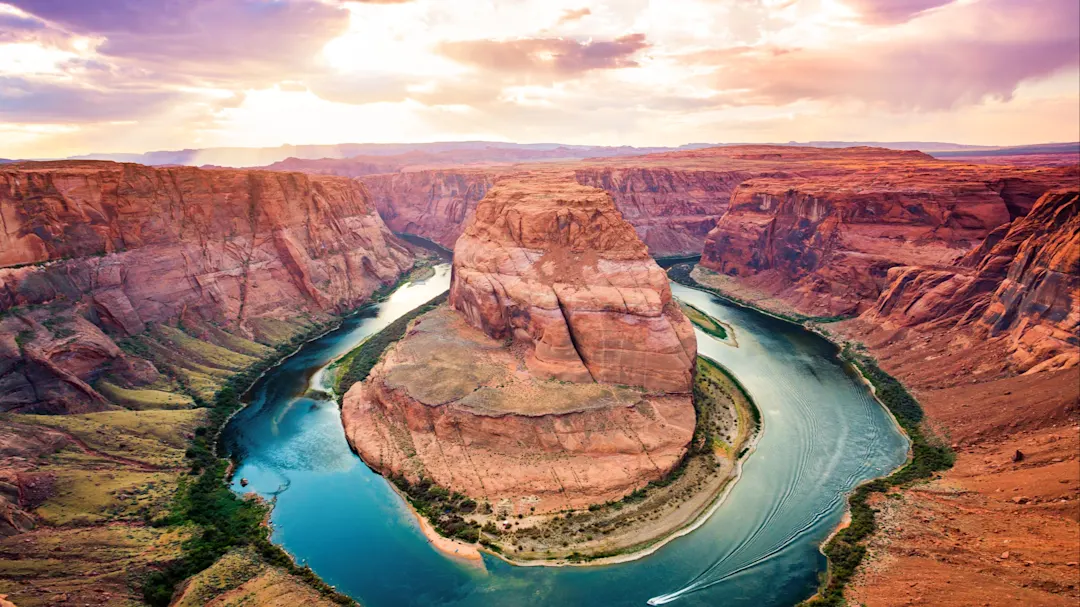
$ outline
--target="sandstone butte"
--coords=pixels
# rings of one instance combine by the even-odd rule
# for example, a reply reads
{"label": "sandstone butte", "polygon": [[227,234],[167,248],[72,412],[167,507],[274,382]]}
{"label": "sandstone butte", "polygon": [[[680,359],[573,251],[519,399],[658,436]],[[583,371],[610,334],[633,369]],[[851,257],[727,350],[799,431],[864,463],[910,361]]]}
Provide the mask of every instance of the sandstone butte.
{"label": "sandstone butte", "polygon": [[694,432],[695,417],[690,391],[697,346],[691,325],[673,301],[667,278],[604,191],[576,184],[569,175],[533,174],[501,180],[478,205],[475,216],[456,246],[449,304],[417,319],[405,338],[391,348],[365,381],[354,385],[344,397],[342,413],[348,439],[368,464],[386,475],[402,475],[414,483],[422,476],[448,488],[496,504],[549,512],[617,499],[670,471],[681,459]]}
{"label": "sandstone butte", "polygon": [[[290,321],[299,316],[318,319],[357,306],[380,286],[391,282],[414,261],[408,248],[388,231],[362,184],[345,178],[259,171],[152,168],[128,163],[62,162],[8,164],[0,168],[0,266],[0,355],[0,411],[65,413],[110,408],[109,400],[91,386],[102,374],[113,372],[130,387],[153,382],[159,375],[149,362],[125,355],[114,340],[143,333],[149,326],[184,318],[208,323],[259,341],[266,320]],[[63,319],[69,323],[58,338],[49,325]]]}

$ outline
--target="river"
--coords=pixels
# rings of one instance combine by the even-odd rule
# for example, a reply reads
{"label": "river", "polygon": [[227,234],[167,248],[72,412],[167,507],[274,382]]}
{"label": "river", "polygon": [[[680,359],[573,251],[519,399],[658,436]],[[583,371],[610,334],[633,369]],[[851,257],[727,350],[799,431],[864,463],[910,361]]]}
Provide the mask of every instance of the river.
{"label": "river", "polygon": [[[766,607],[791,605],[813,594],[826,563],[817,547],[841,521],[846,493],[861,481],[886,474],[905,461],[908,443],[856,374],[838,359],[834,345],[802,328],[729,303],[710,294],[672,283],[673,294],[733,328],[736,348],[697,331],[699,352],[725,365],[736,375],[762,410],[764,434],[725,503],[697,530],[673,541],[650,556],[628,563],[596,567],[514,567],[485,554],[483,567],[447,557],[429,546],[412,515],[383,478],[370,471],[347,447],[336,402],[304,397],[310,388],[322,388],[325,365],[395,319],[449,288],[450,266],[442,264],[431,279],[402,286],[385,302],[367,306],[335,331],[308,344],[258,382],[249,393],[249,406],[232,419],[225,432],[225,445],[240,459],[233,489],[275,498],[273,540],[333,585],[368,607],[506,605],[572,606],[661,604]],[[246,489],[239,488],[240,477],[250,481]]]}

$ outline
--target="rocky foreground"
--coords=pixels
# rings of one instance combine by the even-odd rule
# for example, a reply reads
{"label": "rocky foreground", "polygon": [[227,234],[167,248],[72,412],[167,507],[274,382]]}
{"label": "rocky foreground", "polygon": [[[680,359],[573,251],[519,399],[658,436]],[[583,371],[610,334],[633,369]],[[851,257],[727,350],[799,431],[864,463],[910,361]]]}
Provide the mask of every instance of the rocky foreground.
{"label": "rocky foreground", "polygon": [[344,397],[343,416],[349,440],[365,461],[388,476],[401,476],[414,483],[426,477],[443,487],[520,512],[552,512],[615,500],[670,471],[683,457],[694,431],[695,416],[690,394],[697,348],[692,327],[674,302],[665,276],[604,191],[578,185],[569,177],[543,174],[499,182],[478,205],[474,220],[456,246],[449,305],[419,318],[402,341],[392,347],[363,383],[355,385]]}

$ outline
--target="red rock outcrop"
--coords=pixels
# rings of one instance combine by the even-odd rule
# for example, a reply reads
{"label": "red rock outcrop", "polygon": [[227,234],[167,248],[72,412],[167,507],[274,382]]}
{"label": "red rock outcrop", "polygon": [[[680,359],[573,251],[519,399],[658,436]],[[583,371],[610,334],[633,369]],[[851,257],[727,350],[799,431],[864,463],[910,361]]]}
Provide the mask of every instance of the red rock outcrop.
{"label": "red rock outcrop", "polygon": [[[363,187],[351,179],[258,171],[157,168],[107,162],[16,163],[0,167],[0,211],[4,227],[0,238],[0,282],[0,311],[6,311],[0,348],[0,408],[57,412],[97,409],[104,405],[86,383],[108,362],[127,367],[122,353],[108,335],[127,336],[141,333],[149,323],[169,322],[184,313],[244,332],[247,321],[259,317],[287,318],[298,313],[324,315],[356,306],[412,263],[410,251],[388,231]],[[57,336],[41,323],[63,317],[72,324]]]}
{"label": "red rock outcrop", "polygon": [[737,185],[749,177],[752,173],[740,171],[683,170],[643,167],[596,167],[574,171],[577,181],[583,185],[600,188],[611,194],[617,207],[627,221],[632,224],[652,255],[657,257],[695,255],[701,252],[706,236],[727,209],[731,196]]}
{"label": "red rock outcrop", "polygon": [[667,278],[629,224],[621,218],[608,193],[574,183],[561,176],[546,174],[500,181],[478,206],[475,219],[456,244],[450,302],[469,322],[497,340],[512,338],[530,345],[528,364],[533,373],[568,381],[602,381],[668,392],[689,392],[697,351],[692,326],[672,299]]}
{"label": "red rock outcrop", "polygon": [[[786,146],[732,146],[629,157],[601,158],[545,164],[468,166],[461,158],[457,167],[443,164],[441,169],[401,168],[399,173],[365,176],[360,179],[369,187],[386,222],[395,231],[418,235],[452,248],[480,198],[495,179],[517,172],[572,171],[579,183],[608,191],[626,220],[632,224],[654,257],[701,254],[707,235],[726,211],[738,185],[749,179],[794,180],[792,186],[822,180],[820,185],[835,184],[842,190],[879,192],[902,206],[905,196],[937,182],[940,197],[964,196],[981,189],[996,195],[1012,219],[1025,214],[1042,193],[1077,175],[1075,167],[1026,168],[966,165],[935,159],[919,152],[864,147],[827,149]],[[331,161],[314,161],[317,167],[303,170],[341,172]]]}
{"label": "red rock outcrop", "polygon": [[860,164],[810,167],[795,173],[749,179],[737,186],[729,209],[706,239],[701,265],[714,271],[738,278],[749,286],[781,298],[803,313],[820,316],[853,315],[868,309],[887,285],[889,268],[900,266],[950,266],[999,227],[1026,213],[1037,196],[1067,180],[1075,169],[1037,169],[999,173],[1000,167],[974,167],[918,158]]}
{"label": "red rock outcrop", "polygon": [[862,318],[885,326],[935,328],[961,326],[990,338],[1007,336],[1012,359],[1019,369],[1036,371],[1051,368],[1070,368],[1080,363],[1080,273],[1080,195],[1075,189],[1049,192],[1039,200],[1028,215],[998,229],[963,259],[961,267],[945,269],[914,266],[897,267],[889,271],[889,284],[875,305]]}
{"label": "red rock outcrop", "polygon": [[689,394],[697,347],[692,327],[673,301],[666,277],[604,191],[577,184],[569,173],[512,176],[496,183],[477,207],[474,218],[456,244],[449,304],[418,318],[403,339],[389,349],[365,381],[347,390],[341,410],[349,441],[367,463],[385,475],[402,475],[412,481],[427,477],[442,486],[497,503],[549,512],[617,499],[670,471],[682,459],[694,431],[695,415]]}
{"label": "red rock outcrop", "polygon": [[365,382],[354,385],[343,398],[342,417],[348,439],[367,464],[386,476],[405,476],[411,483],[425,477],[444,487],[493,503],[508,503],[514,511],[550,512],[614,500],[666,474],[682,459],[694,431],[695,411],[688,395],[647,394],[639,390],[600,384],[570,384],[541,380],[524,371],[520,353],[467,324],[461,316],[445,306],[417,319],[407,337],[390,349]]}
{"label": "red rock outcrop", "polygon": [[498,174],[496,170],[483,170],[460,169],[456,170],[426,170],[367,176],[361,180],[370,192],[384,221],[394,232],[411,234],[425,238],[451,249],[475,211],[476,204],[484,197]]}

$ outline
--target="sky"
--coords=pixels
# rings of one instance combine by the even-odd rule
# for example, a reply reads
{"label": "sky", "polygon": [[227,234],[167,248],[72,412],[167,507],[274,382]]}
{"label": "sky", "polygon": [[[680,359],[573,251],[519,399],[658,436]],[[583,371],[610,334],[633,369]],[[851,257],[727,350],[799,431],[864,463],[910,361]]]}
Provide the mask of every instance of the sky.
{"label": "sky", "polygon": [[0,0],[0,158],[62,157],[93,152],[138,152],[163,149],[322,143],[484,140],[610,145],[671,146],[694,142],[776,142],[820,140],[939,141],[991,145],[1080,140],[1080,0]]}

